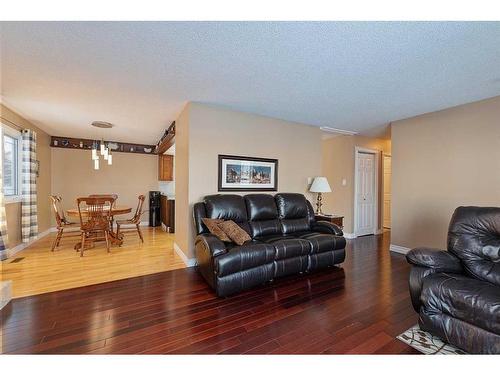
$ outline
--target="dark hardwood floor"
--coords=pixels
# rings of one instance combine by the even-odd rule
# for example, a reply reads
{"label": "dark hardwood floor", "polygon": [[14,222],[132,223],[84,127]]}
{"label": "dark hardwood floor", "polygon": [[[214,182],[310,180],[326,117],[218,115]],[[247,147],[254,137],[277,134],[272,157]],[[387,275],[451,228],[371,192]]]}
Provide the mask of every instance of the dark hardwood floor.
{"label": "dark hardwood floor", "polygon": [[303,353],[418,353],[394,337],[417,322],[417,316],[411,306],[407,285],[409,268],[403,256],[389,252],[389,234],[359,238],[348,242],[346,261],[342,266],[313,274],[277,280],[271,284],[225,299],[217,299],[194,268],[178,270],[13,300],[1,313],[2,340],[4,353],[203,353],[273,353],[280,354]]}

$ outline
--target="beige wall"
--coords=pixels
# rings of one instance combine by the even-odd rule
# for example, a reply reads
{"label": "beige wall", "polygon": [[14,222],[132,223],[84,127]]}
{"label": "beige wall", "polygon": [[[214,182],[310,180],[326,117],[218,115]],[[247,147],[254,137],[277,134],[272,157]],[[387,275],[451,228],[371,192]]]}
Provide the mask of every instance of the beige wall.
{"label": "beige wall", "polygon": [[500,97],[464,105],[396,122],[392,125],[392,243],[403,247],[430,246],[444,248],[446,244],[447,227],[454,209],[461,205],[500,206]]}
{"label": "beige wall", "polygon": [[[101,158],[101,166],[99,170],[94,170],[90,150],[77,150],[57,148],[52,148],[52,194],[62,196],[64,209],[76,207],[75,201],[77,197],[95,194],[117,193],[119,197],[116,205],[131,207],[135,209],[138,195],[143,194],[148,197],[149,190],[158,190],[158,161],[156,155],[146,155],[115,152],[113,156],[113,166],[103,165]],[[149,202],[147,197],[144,209],[148,208]],[[143,222],[148,220],[147,213],[142,218]]]}
{"label": "beige wall", "polygon": [[[11,122],[23,128],[33,129],[37,134],[37,157],[40,162],[39,176],[37,180],[37,200],[38,222],[39,233],[43,232],[50,228],[51,217],[48,198],[51,190],[51,165],[50,136],[46,133],[25,119],[2,104],[0,106],[1,118]],[[21,203],[10,203],[6,205],[6,209],[9,243],[9,248],[14,247],[21,243]]]}
{"label": "beige wall", "polygon": [[[358,136],[335,136],[322,141],[322,174],[327,177],[332,189],[332,193],[327,193],[323,194],[323,211],[327,213],[331,213],[344,216],[344,232],[352,234],[354,231],[354,180],[355,158],[355,148],[360,147],[372,149],[385,153],[390,154],[391,150],[391,142],[388,140]],[[382,180],[382,159],[380,156],[379,175],[379,213],[378,228],[381,228],[382,218]],[[342,179],[346,179],[346,186],[341,186]]]}
{"label": "beige wall", "polygon": [[[192,221],[192,205],[202,199],[205,195],[217,193],[218,155],[223,154],[275,158],[279,160],[278,177],[278,191],[283,192],[292,192],[307,193],[308,177],[318,176],[321,172],[321,132],[319,128],[246,113],[238,112],[196,103],[190,103],[185,110],[188,115],[189,163],[188,222],[176,222],[176,242],[190,259],[194,256],[194,229]],[[178,163],[182,159],[178,151],[178,138],[182,125],[178,122],[176,126],[176,157]],[[176,204],[183,208],[179,194],[179,185],[176,188]],[[176,171],[176,181],[178,185],[181,172]]]}
{"label": "beige wall", "polygon": [[175,237],[175,242],[180,249],[187,252],[190,242],[189,238],[190,234],[188,230],[192,224],[192,213],[189,204],[189,114],[190,103],[188,103],[185,107],[176,121],[175,148],[175,184],[176,198],[175,221],[176,230]]}

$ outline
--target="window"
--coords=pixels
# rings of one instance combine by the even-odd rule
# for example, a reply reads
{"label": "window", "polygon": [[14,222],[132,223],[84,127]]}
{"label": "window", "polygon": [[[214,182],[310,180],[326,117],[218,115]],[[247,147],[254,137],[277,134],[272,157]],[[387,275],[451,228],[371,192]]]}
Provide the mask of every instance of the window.
{"label": "window", "polygon": [[4,196],[8,199],[14,199],[20,195],[20,148],[19,135],[15,136],[13,132],[4,130],[3,141],[3,158],[2,156],[3,164],[3,188]]}

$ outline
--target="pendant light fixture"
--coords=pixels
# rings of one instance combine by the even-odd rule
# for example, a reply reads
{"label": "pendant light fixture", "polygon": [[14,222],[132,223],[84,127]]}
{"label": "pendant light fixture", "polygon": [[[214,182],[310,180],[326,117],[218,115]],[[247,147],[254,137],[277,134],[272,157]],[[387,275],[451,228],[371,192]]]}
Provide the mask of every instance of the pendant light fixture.
{"label": "pendant light fixture", "polygon": [[[94,170],[99,170],[99,163],[100,159],[99,154],[101,155],[108,165],[112,165],[112,158],[111,151],[108,147],[105,141],[102,135],[100,141],[94,140],[91,151],[91,158],[94,164]],[[114,125],[108,122],[98,121],[94,121],[91,125],[97,128],[102,129],[110,129]],[[104,130],[101,131],[104,132]]]}

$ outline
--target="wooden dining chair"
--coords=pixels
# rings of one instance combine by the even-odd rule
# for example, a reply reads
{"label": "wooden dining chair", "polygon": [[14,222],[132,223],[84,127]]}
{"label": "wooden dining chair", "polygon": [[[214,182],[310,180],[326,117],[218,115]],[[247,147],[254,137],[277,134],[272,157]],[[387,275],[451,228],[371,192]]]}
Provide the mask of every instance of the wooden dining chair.
{"label": "wooden dining chair", "polygon": [[64,211],[61,206],[62,199],[60,196],[52,195],[50,197],[52,211],[56,222],[57,234],[52,245],[51,251],[54,251],[56,247],[60,245],[61,238],[63,237],[64,231],[66,229],[78,229],[78,223],[67,220],[65,216]]}
{"label": "wooden dining chair", "polygon": [[[123,225],[135,225],[136,228],[130,228],[134,231],[137,231],[138,234],[142,243],[144,243],[143,237],[142,233],[140,229],[140,220],[143,213],[142,209],[144,204],[145,196],[141,194],[138,198],[138,204],[134,215],[131,219],[121,220],[116,220],[117,226],[117,237],[121,236],[120,235],[120,227]],[[128,229],[122,230],[122,234],[123,233],[131,230]]]}
{"label": "wooden dining chair", "polygon": [[[117,194],[92,194],[88,196],[92,198],[113,198],[114,200],[114,202],[112,208],[115,207],[118,196]],[[110,217],[110,221],[111,229],[113,229],[114,221],[114,217],[112,214]]]}
{"label": "wooden dining chair", "polygon": [[106,243],[107,252],[110,253],[110,233],[111,229],[110,225],[111,209],[114,205],[115,199],[109,195],[105,197],[86,197],[78,198],[77,202],[80,221],[81,239],[80,256],[83,256],[86,243],[92,243],[104,239]]}

